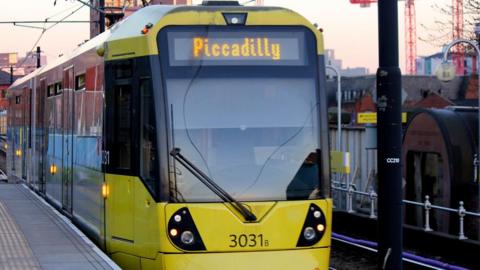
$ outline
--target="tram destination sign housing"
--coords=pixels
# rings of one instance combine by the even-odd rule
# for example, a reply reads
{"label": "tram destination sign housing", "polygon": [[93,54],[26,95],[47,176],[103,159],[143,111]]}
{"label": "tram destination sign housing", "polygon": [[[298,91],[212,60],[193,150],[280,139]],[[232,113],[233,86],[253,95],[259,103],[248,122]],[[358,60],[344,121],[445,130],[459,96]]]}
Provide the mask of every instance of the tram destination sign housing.
{"label": "tram destination sign housing", "polygon": [[168,33],[169,54],[170,66],[184,66],[207,65],[211,66],[238,65],[286,65],[290,66],[303,65],[307,65],[305,42],[305,33],[302,31],[290,31],[228,31],[210,31],[206,32],[198,31],[173,31]]}

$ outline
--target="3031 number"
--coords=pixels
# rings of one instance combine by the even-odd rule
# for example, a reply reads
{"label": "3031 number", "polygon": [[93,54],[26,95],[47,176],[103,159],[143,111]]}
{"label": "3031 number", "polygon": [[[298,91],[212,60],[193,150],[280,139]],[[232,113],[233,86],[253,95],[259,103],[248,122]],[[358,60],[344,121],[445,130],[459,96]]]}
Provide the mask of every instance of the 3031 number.
{"label": "3031 number", "polygon": [[229,246],[230,248],[241,247],[265,247],[269,246],[269,244],[268,240],[264,239],[264,238],[263,234],[239,234],[241,235],[230,234],[229,236],[230,240],[230,244]]}

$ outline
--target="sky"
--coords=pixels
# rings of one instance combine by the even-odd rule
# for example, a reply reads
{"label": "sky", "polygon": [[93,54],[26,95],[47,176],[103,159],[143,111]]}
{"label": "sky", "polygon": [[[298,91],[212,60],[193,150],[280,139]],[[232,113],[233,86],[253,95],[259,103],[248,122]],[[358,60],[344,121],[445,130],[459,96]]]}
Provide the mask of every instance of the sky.
{"label": "sky", "polygon": [[[350,67],[367,67],[373,74],[378,66],[377,4],[374,4],[367,8],[362,8],[357,5],[350,4],[350,0],[264,0],[265,5],[285,7],[296,11],[304,16],[310,21],[319,25],[324,31],[325,44],[326,48],[335,50],[335,58],[343,60],[343,68]],[[19,1],[3,0],[3,10],[0,14],[0,21],[29,20],[61,19],[83,4],[75,0],[25,0]],[[59,24],[44,33],[38,44],[48,57],[48,61],[54,60],[59,54],[67,53],[89,38],[89,24],[83,23],[81,24]],[[0,52],[19,52],[20,57],[31,50],[43,30],[16,26],[9,24],[0,24],[0,34],[2,38],[0,44]],[[422,25],[431,28],[435,27],[435,20],[441,20],[446,18],[431,6],[435,4],[448,6],[452,0],[416,0],[417,37],[427,37],[429,33]],[[399,2],[399,38],[400,62],[402,70],[405,64],[404,27],[404,2]],[[417,41],[417,55],[422,56],[429,55],[437,52],[441,49],[422,41]],[[89,20],[89,7],[83,7],[70,17],[69,20]],[[195,4],[201,0],[194,0]]]}

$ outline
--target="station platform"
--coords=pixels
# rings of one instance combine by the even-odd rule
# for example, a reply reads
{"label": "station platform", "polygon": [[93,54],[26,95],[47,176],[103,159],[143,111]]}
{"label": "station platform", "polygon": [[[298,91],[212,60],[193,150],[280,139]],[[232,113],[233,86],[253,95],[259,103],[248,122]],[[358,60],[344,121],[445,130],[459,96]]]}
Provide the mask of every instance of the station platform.
{"label": "station platform", "polygon": [[0,269],[31,270],[35,269],[50,270],[64,269],[75,270],[89,270],[120,269],[114,262],[99,249],[84,235],[70,223],[70,221],[60,214],[25,186],[21,184],[12,184],[0,183]]}

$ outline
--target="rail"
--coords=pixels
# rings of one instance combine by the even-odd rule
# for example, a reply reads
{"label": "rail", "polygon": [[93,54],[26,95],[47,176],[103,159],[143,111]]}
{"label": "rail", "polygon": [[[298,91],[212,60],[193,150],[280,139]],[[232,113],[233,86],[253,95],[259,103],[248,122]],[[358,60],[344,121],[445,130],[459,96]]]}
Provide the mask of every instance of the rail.
{"label": "rail", "polygon": [[[469,239],[465,236],[464,225],[465,217],[470,216],[477,218],[480,218],[480,213],[472,212],[465,209],[463,201],[459,201],[459,206],[457,209],[431,204],[429,195],[425,195],[425,202],[419,202],[408,200],[403,200],[404,205],[412,205],[418,207],[422,207],[424,210],[425,221],[424,222],[423,230],[427,232],[433,231],[430,225],[430,213],[433,209],[449,213],[450,214],[457,214],[459,218],[459,226],[458,239],[463,240]],[[342,183],[333,180],[332,185],[332,190],[346,193],[345,202],[347,213],[354,213],[353,205],[354,201],[354,195],[366,197],[370,200],[369,213],[369,218],[376,219],[376,205],[378,196],[376,192],[372,189],[368,192],[357,191],[354,184],[352,184],[347,187]]]}

